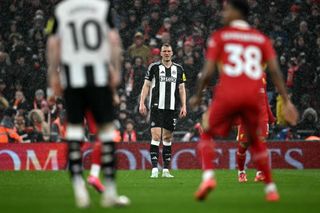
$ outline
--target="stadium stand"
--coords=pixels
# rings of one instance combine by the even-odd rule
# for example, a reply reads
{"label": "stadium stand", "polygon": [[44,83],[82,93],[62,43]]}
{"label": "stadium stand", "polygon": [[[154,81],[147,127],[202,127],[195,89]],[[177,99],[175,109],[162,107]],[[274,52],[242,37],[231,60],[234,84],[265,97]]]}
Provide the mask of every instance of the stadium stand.
{"label": "stadium stand", "polygon": [[[221,5],[218,0],[136,0],[130,1],[114,0],[112,14],[123,41],[123,45],[125,50],[123,68],[123,83],[119,89],[120,101],[117,124],[120,131],[125,134],[126,126],[128,119],[137,132],[137,141],[148,139],[148,122],[139,115],[137,106],[140,91],[148,64],[159,59],[159,46],[163,43],[168,42],[172,44],[175,54],[174,61],[183,64],[187,77],[187,94],[192,94],[195,88],[194,83],[201,69],[205,52],[205,44],[210,32],[221,25],[219,20]],[[19,1],[2,1],[0,9],[0,113],[1,127],[12,130],[23,136],[23,142],[56,141],[61,141],[61,127],[60,121],[64,107],[63,100],[58,97],[51,97],[47,89],[45,47],[48,29],[52,26],[52,15],[53,7],[60,0],[21,0]],[[277,117],[277,122],[272,129],[271,139],[303,139],[311,135],[319,134],[320,90],[320,45],[319,0],[296,1],[276,0],[278,1],[249,0],[252,11],[249,18],[250,23],[271,37],[277,52],[283,73],[292,97],[293,102],[297,105],[301,116],[299,124],[294,128],[290,128],[282,119],[281,113],[277,112],[277,108],[281,106],[281,98],[277,97],[277,93],[272,84],[268,83],[268,97],[274,113]],[[181,139],[198,121],[199,115],[206,109],[211,97],[209,91],[201,107],[195,111],[189,110],[188,117],[178,122],[176,140]]]}

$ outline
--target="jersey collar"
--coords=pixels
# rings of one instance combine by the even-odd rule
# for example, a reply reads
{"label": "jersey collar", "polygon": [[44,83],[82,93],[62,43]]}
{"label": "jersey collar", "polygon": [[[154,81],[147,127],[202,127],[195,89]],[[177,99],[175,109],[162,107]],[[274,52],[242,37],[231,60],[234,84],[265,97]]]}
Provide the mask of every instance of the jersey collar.
{"label": "jersey collar", "polygon": [[246,21],[242,20],[235,20],[231,22],[230,25],[232,27],[243,29],[249,29],[250,27],[250,26]]}

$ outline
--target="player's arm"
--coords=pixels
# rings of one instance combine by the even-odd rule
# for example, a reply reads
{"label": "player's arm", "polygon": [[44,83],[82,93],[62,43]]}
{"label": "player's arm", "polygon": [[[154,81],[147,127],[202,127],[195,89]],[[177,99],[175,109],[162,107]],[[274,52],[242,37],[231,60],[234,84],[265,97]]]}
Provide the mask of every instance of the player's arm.
{"label": "player's arm", "polygon": [[122,57],[122,44],[120,36],[117,30],[113,21],[111,10],[112,6],[110,3],[106,19],[106,22],[109,28],[109,31],[107,37],[108,40],[110,45],[110,57],[111,55],[109,68],[110,78],[110,84],[111,88],[115,88],[119,85],[121,81],[121,77],[120,73],[121,71]]}
{"label": "player's arm", "polygon": [[179,94],[180,98],[181,106],[179,117],[182,118],[186,116],[187,115],[186,98],[186,94],[185,83],[187,79],[186,80],[186,75],[184,70],[182,67],[182,71],[181,78],[179,84]]}
{"label": "player's arm", "polygon": [[222,49],[223,46],[220,38],[220,34],[218,33],[214,33],[208,41],[206,57],[206,61],[203,68],[201,72],[200,78],[197,83],[196,90],[196,92],[190,100],[190,105],[193,109],[194,108],[200,105],[202,98],[203,90],[207,88],[212,78],[215,71],[216,66],[216,62],[217,62],[220,56]]}
{"label": "player's arm", "polygon": [[266,93],[265,94],[265,101],[268,114],[268,122],[272,124],[275,123],[275,118],[269,104],[268,97]]}
{"label": "player's arm", "polygon": [[216,63],[215,61],[211,60],[207,60],[201,72],[200,78],[197,83],[196,89],[196,93],[194,94],[190,100],[190,105],[193,109],[194,108],[200,105],[202,98],[203,90],[207,88],[212,78],[215,71]]}
{"label": "player's arm", "polygon": [[153,80],[154,76],[154,71],[155,67],[154,64],[153,64],[149,65],[149,66],[145,76],[145,80],[143,85],[140,97],[139,111],[142,115],[146,116],[147,114],[147,109],[145,105],[145,101],[147,96],[148,96],[151,86],[151,81]]}
{"label": "player's arm", "polygon": [[268,65],[271,77],[273,82],[279,93],[283,99],[283,112],[286,120],[292,125],[296,125],[298,118],[298,113],[295,107],[290,100],[285,86],[281,71],[280,70],[276,57],[274,57],[268,61]]}
{"label": "player's arm", "polygon": [[56,34],[57,30],[58,24],[56,19],[54,19],[54,23],[51,32],[51,34],[48,39],[47,44],[47,56],[48,66],[49,84],[51,88],[53,91],[54,95],[60,96],[62,92],[62,90],[60,82],[60,77],[58,72],[59,68],[60,60],[60,49],[61,51],[60,43],[60,39],[58,35]]}
{"label": "player's arm", "polygon": [[150,90],[151,84],[151,82],[149,80],[145,79],[142,89],[140,97],[139,111],[142,115],[146,116],[147,114],[147,109],[145,105],[145,101],[147,96],[148,96]]}
{"label": "player's arm", "polygon": [[185,83],[181,83],[179,86],[179,93],[181,104],[181,108],[179,117],[182,118],[186,116],[187,115],[186,102],[186,96]]}

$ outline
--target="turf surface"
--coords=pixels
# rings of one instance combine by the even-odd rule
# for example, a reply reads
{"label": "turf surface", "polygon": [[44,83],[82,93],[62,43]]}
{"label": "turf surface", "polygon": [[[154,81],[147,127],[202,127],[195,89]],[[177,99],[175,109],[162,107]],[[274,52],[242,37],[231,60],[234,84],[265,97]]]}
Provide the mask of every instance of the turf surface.
{"label": "turf surface", "polygon": [[245,213],[252,212],[258,213],[265,212],[302,212],[306,213],[319,212],[320,206],[320,170],[274,170],[274,176],[277,181],[281,197],[281,202],[277,203],[266,203],[264,200],[263,187],[262,183],[253,183],[254,171],[248,171],[249,182],[244,184],[238,184],[236,177],[236,172],[228,170],[220,170],[216,171],[218,183],[218,187],[209,197],[205,202],[199,203],[193,200],[193,194],[200,180],[200,176],[201,172],[197,170],[181,170],[173,172],[175,179],[149,179],[149,171],[118,171],[118,183],[120,192],[130,197],[132,201],[132,205],[128,208],[116,209],[104,209],[99,206],[100,195],[91,188],[89,188],[92,202],[92,207],[83,210],[75,208],[68,173],[64,172],[0,172],[0,212],[7,213],[15,212],[32,213],[45,213],[100,212],[106,212],[110,213],[115,212],[127,212],[142,213],[146,212],[177,213],[236,212],[236,211]]}

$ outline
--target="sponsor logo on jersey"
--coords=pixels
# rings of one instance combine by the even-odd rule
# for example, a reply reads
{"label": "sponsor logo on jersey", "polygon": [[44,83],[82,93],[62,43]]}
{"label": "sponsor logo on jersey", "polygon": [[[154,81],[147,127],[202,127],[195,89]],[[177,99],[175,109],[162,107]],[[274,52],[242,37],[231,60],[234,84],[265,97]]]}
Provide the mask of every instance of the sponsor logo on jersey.
{"label": "sponsor logo on jersey", "polygon": [[176,82],[176,78],[174,77],[172,77],[160,76],[160,82],[171,82],[175,83]]}

